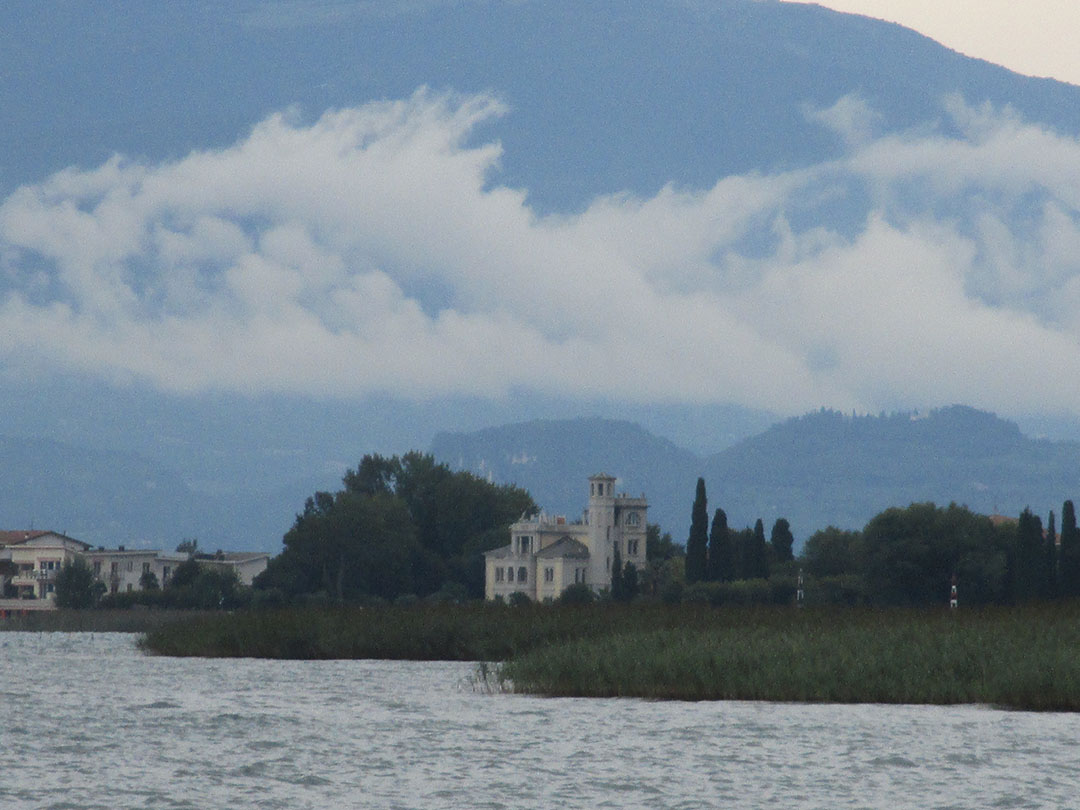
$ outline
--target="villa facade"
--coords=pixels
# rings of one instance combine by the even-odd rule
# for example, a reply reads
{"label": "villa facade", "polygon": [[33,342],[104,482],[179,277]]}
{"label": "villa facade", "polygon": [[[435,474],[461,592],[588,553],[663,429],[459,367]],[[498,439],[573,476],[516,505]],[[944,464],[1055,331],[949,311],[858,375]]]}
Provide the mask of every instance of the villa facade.
{"label": "villa facade", "polygon": [[579,521],[570,522],[563,516],[550,516],[543,513],[523,518],[512,525],[510,545],[485,553],[485,596],[488,600],[499,598],[508,599],[513,593],[523,593],[535,602],[556,599],[571,585],[584,584],[597,592],[610,586],[612,561],[617,548],[623,564],[631,562],[640,570],[646,563],[646,515],[648,506],[645,496],[633,497],[615,492],[616,478],[603,474],[590,476],[588,504]]}

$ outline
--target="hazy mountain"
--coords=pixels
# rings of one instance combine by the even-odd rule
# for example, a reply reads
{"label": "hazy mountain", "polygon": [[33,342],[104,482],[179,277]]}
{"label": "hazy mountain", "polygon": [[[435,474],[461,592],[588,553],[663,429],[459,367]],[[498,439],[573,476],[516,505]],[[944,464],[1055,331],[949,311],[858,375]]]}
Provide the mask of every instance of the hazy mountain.
{"label": "hazy mountain", "polygon": [[514,483],[527,489],[543,510],[577,519],[586,505],[588,489],[587,477],[602,471],[618,477],[617,489],[632,494],[646,493],[650,500],[649,520],[667,526],[680,525],[678,510],[688,491],[691,500],[700,460],[693,454],[628,422],[594,418],[570,420],[539,420],[467,433],[441,433],[432,442],[431,453],[455,469],[467,470],[500,483]]}
{"label": "hazy mountain", "polygon": [[[954,52],[900,26],[772,0],[663,0],[657,3],[465,0],[458,2],[252,2],[243,4],[90,2],[47,4],[17,0],[0,5],[0,90],[5,114],[0,133],[0,205],[20,185],[36,183],[69,166],[93,169],[118,154],[151,169],[194,152],[213,153],[239,141],[273,112],[308,125],[329,109],[354,108],[375,100],[408,98],[421,86],[463,95],[491,91],[507,109],[469,135],[470,144],[498,143],[501,153],[489,183],[522,190],[536,214],[578,212],[599,195],[710,188],[722,177],[820,165],[845,153],[843,99],[856,99],[854,127],[870,137],[901,133],[955,134],[958,123],[943,113],[943,98],[957,93],[975,110],[985,103],[1070,136],[1080,132],[1080,88],[1021,76]],[[31,443],[5,450],[8,483],[0,504],[0,527],[35,525],[79,531],[114,542],[143,537],[173,543],[189,533],[226,548],[267,548],[275,544],[310,491],[337,487],[342,472],[367,452],[398,453],[427,446],[438,432],[470,433],[491,425],[602,413],[672,439],[702,457],[680,474],[687,451],[657,446],[651,462],[639,464],[633,447],[643,438],[626,426],[608,438],[613,454],[586,457],[562,479],[527,465],[512,465],[505,475],[534,475],[538,501],[572,514],[581,508],[582,476],[599,468],[628,477],[626,485],[654,497],[653,515],[680,533],[693,494],[681,482],[709,469],[717,503],[730,498],[733,521],[746,521],[786,501],[760,483],[739,489],[740,455],[705,456],[762,431],[775,420],[763,409],[729,405],[731,380],[715,379],[712,405],[627,400],[615,393],[538,378],[534,387],[498,395],[426,394],[425,379],[405,379],[400,391],[354,396],[311,385],[301,396],[287,386],[163,390],[135,372],[29,362],[0,351],[0,434]],[[799,234],[823,227],[845,236],[862,227],[874,205],[867,185],[844,175],[827,179],[783,203],[782,224]],[[0,300],[41,305],[50,319],[80,309],[79,302],[60,302],[67,279],[49,273],[52,256],[0,241]],[[987,192],[926,201],[918,175],[901,201],[912,217],[955,219],[970,233],[986,227]],[[734,251],[738,262],[724,289],[753,284],[754,259],[778,249],[777,217],[762,214]],[[451,282],[408,267],[401,282],[404,302],[437,312],[452,304],[467,314],[476,302],[455,300]],[[1051,420],[1023,422],[1053,436],[1080,436],[1075,419]],[[1044,201],[1036,191],[1013,219],[1036,232]],[[855,519],[863,505],[839,493],[830,522]],[[105,262],[110,278],[147,273],[141,256],[127,266]],[[253,245],[266,240],[257,215],[237,224]],[[155,284],[145,281],[151,322],[161,322]],[[813,359],[824,368],[838,361],[827,345]],[[126,192],[93,185],[101,197],[124,199]],[[996,286],[978,290],[993,305],[1002,304]],[[95,205],[75,202],[64,209],[83,217]],[[368,257],[393,272],[393,254]],[[1016,508],[1012,491],[1001,491],[1002,509]],[[97,236],[123,231],[121,215]],[[244,315],[232,302],[218,307],[230,317]],[[191,217],[225,215],[217,204]],[[475,457],[496,464],[496,452],[485,450]],[[1016,269],[1002,265],[993,271],[1011,279]],[[69,176],[60,187],[87,185]]]}
{"label": "hazy mountain", "polygon": [[906,28],[867,18],[770,0],[668,1],[644,4],[609,0],[581,4],[570,0],[348,3],[270,2],[214,6],[199,0],[176,0],[159,4],[72,2],[35,14],[29,2],[4,3],[0,15],[5,47],[0,55],[0,94],[5,100],[5,127],[0,128],[0,191],[70,165],[100,164],[116,152],[156,160],[231,143],[269,113],[295,106],[304,117],[374,99],[408,97],[420,85],[466,93],[494,90],[511,108],[496,133],[504,148],[501,183],[527,190],[541,210],[575,209],[603,192],[653,193],[666,184],[707,188],[724,175],[827,160],[843,146],[833,134],[808,118],[807,109],[827,107],[856,91],[879,113],[882,131],[907,129],[941,118],[941,97],[958,91],[974,104],[1009,105],[1025,117],[1072,133],[1080,131],[1080,89],[1059,82],[1027,78],[954,52]]}
{"label": "hazy mountain", "polygon": [[964,503],[977,512],[1017,515],[1026,505],[1045,517],[1051,509],[1059,513],[1063,500],[1080,496],[1080,444],[1026,438],[1015,424],[971,408],[956,406],[928,413],[853,417],[826,410],[785,421],[718,454],[702,458],[629,424],[597,419],[566,422],[533,422],[466,434],[442,435],[433,444],[434,455],[455,467],[528,487],[543,507],[576,515],[585,503],[584,477],[599,469],[625,478],[629,492],[644,491],[650,501],[650,518],[682,542],[688,529],[695,479],[700,475],[706,479],[710,508],[724,507],[732,527],[751,525],[760,516],[769,527],[777,517],[788,517],[799,540],[828,525],[858,529],[882,509],[923,501]]}

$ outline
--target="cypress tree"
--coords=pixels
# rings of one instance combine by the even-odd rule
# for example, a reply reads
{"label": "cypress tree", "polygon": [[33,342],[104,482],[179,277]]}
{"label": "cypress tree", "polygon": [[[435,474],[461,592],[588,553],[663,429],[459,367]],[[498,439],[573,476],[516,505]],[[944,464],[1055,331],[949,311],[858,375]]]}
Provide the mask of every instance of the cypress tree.
{"label": "cypress tree", "polygon": [[784,518],[779,518],[775,522],[770,535],[770,541],[778,562],[783,563],[794,559],[793,548],[794,537],[791,531],[789,522]]}
{"label": "cypress tree", "polygon": [[1041,597],[1045,582],[1044,569],[1045,556],[1041,520],[1026,507],[1019,519],[1015,544],[1011,561],[1011,580],[1014,600],[1018,602],[1032,601]]}
{"label": "cypress tree", "polygon": [[699,478],[692,510],[692,520],[686,548],[685,577],[688,584],[704,580],[707,575],[707,562],[708,526],[707,503],[705,484],[703,478]]}
{"label": "cypress tree", "polygon": [[611,565],[611,575],[610,590],[611,598],[616,601],[623,601],[625,597],[624,588],[623,570],[620,547],[619,541],[615,541]]}
{"label": "cypress tree", "polygon": [[640,588],[640,582],[637,568],[633,562],[628,561],[625,565],[623,575],[623,601],[631,601],[638,595]]}
{"label": "cypress tree", "polygon": [[1061,594],[1066,598],[1075,598],[1080,596],[1080,532],[1077,528],[1074,504],[1070,499],[1063,504],[1060,541],[1060,573],[1059,577]]}
{"label": "cypress tree", "polygon": [[708,547],[708,581],[731,581],[734,577],[734,551],[731,537],[727,522],[726,514],[723,509],[718,508],[715,512],[710,531]]}
{"label": "cypress tree", "polygon": [[1043,593],[1045,599],[1056,599],[1059,595],[1057,538],[1055,528],[1055,516],[1052,509],[1049,514],[1045,541],[1044,584]]}
{"label": "cypress tree", "polygon": [[750,578],[752,566],[751,562],[753,539],[753,530],[747,527],[737,532],[731,532],[733,544],[733,579],[741,580]]}
{"label": "cypress tree", "polygon": [[747,578],[754,578],[767,579],[769,575],[769,567],[763,521],[759,518],[755,524],[750,555],[750,563],[748,567]]}

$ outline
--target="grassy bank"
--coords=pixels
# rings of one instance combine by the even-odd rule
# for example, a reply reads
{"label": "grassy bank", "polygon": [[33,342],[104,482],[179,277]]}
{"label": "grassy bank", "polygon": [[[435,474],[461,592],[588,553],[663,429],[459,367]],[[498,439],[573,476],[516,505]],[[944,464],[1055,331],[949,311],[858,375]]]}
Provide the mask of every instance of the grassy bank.
{"label": "grassy bank", "polygon": [[388,607],[255,611],[213,615],[161,628],[148,634],[142,643],[145,650],[164,655],[216,657],[251,657],[297,659],[339,659],[362,658],[409,660],[451,660],[502,661],[532,649],[567,640],[613,633],[630,625],[652,629],[675,627],[715,611],[704,608],[629,607],[617,605],[512,607],[488,604],[418,606]]}
{"label": "grassy bank", "polygon": [[1080,610],[1073,605],[1007,610],[944,612],[868,611],[759,612],[744,624],[717,622],[716,626],[618,633],[586,641],[573,639],[513,658],[494,671],[501,689],[556,696],[629,696],[660,699],[709,700],[717,699],[855,703],[860,702],[942,704],[979,703],[1033,710],[1080,711]]}
{"label": "grassy bank", "polygon": [[1080,710],[1080,603],[1007,609],[910,611],[861,609],[711,608],[706,606],[598,605],[579,607],[423,606],[218,614],[164,626],[148,634],[141,644],[149,651],[164,655],[309,659],[356,658],[496,661],[502,664],[483,668],[489,687],[552,696],[628,696],[659,699],[711,700],[716,699],[949,704],[980,703],[1036,710]]}
{"label": "grassy bank", "polygon": [[179,621],[190,621],[195,615],[191,611],[171,610],[40,610],[0,618],[0,631],[33,632],[108,632],[147,633]]}

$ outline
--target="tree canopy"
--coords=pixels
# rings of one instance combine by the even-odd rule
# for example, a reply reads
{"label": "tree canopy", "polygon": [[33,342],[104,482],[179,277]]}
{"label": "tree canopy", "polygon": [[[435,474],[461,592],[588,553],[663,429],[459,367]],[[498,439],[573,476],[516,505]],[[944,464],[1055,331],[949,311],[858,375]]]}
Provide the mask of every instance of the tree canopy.
{"label": "tree canopy", "polygon": [[337,602],[373,597],[392,599],[409,594],[425,596],[457,583],[472,597],[483,595],[483,552],[509,543],[508,526],[523,514],[537,509],[527,491],[514,486],[497,486],[467,472],[455,472],[429,455],[412,452],[401,457],[365,456],[355,470],[348,470],[343,479],[343,489],[335,493],[319,492],[310,497],[284,538],[284,551],[272,560],[256,583],[259,588],[278,588],[288,595],[321,594]]}

